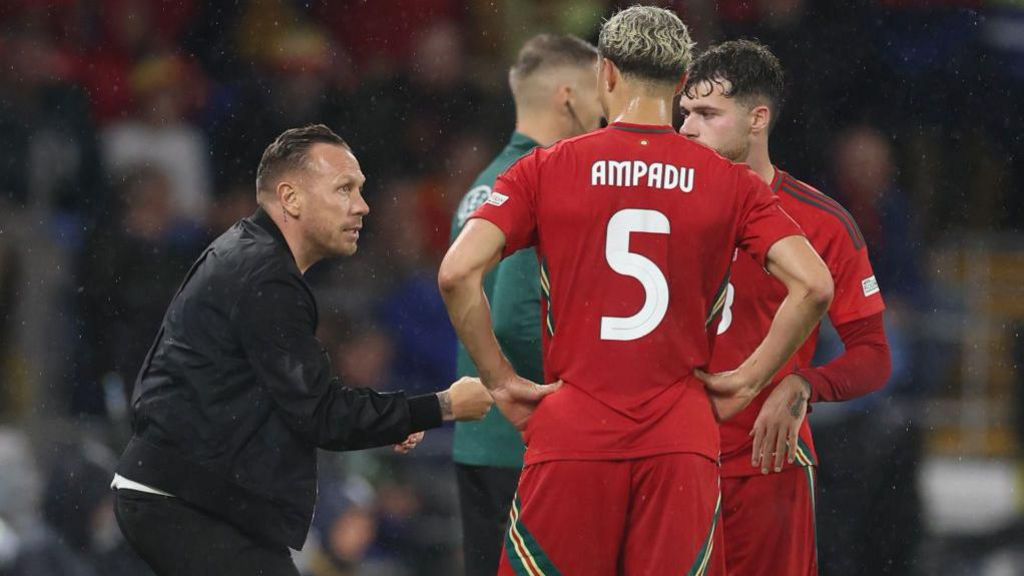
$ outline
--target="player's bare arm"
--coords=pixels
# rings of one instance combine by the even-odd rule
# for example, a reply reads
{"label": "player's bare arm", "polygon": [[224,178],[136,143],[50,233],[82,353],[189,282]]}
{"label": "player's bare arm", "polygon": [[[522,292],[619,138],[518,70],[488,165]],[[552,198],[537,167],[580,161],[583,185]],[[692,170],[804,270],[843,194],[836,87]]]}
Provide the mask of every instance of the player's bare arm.
{"label": "player's bare arm", "polygon": [[439,271],[439,287],[455,330],[477,368],[484,386],[489,390],[500,410],[518,430],[522,430],[533,411],[544,396],[557,390],[561,383],[541,385],[518,376],[501,351],[492,327],[490,309],[483,288],[483,279],[500,261],[505,242],[505,235],[497,226],[483,219],[473,219],[467,225],[446,254]]}
{"label": "player's bare arm", "polygon": [[781,456],[779,436],[785,436],[788,440],[786,456],[790,464],[796,456],[796,435],[806,415],[808,403],[812,401],[845,401],[861,397],[881,389],[891,374],[891,358],[885,334],[882,316],[881,312],[864,318],[835,326],[844,344],[844,353],[824,366],[799,370],[786,376],[769,396],[760,412],[752,430],[753,437],[752,464],[766,472],[771,464],[769,457],[774,451],[776,471],[781,468]]}
{"label": "player's bare arm", "polygon": [[776,314],[768,333],[759,347],[736,369],[729,372],[709,375],[698,372],[698,376],[706,383],[719,419],[726,420],[739,412],[769,383],[771,378],[803,343],[827,310],[833,296],[833,282],[827,267],[805,238],[791,235],[776,242],[767,253],[767,270],[786,286],[788,294]]}

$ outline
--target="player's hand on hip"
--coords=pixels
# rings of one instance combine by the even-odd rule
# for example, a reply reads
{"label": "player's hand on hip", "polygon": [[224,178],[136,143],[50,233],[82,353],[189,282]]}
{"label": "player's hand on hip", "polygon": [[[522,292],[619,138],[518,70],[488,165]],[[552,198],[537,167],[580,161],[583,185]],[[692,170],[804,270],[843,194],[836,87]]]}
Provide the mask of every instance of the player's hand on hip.
{"label": "player's hand on hip", "polygon": [[513,425],[518,431],[523,431],[537,406],[547,396],[557,391],[562,385],[562,380],[550,384],[542,385],[513,374],[499,382],[490,390],[500,411]]}
{"label": "player's hand on hip", "polygon": [[449,389],[438,394],[444,420],[469,421],[474,421],[483,419],[494,403],[494,399],[478,378],[463,377],[452,384]]}
{"label": "player's hand on hip", "polygon": [[771,471],[780,472],[785,461],[791,463],[795,460],[798,444],[799,432],[806,414],[810,395],[810,384],[799,376],[792,374],[782,380],[768,396],[759,413],[750,434],[754,438],[752,453],[752,466],[759,467],[764,475]]}
{"label": "player's hand on hip", "polygon": [[409,435],[402,443],[394,445],[394,451],[401,454],[406,454],[413,450],[423,439],[426,433],[421,431]]}
{"label": "player's hand on hip", "polygon": [[721,422],[728,420],[743,410],[757,396],[757,387],[750,382],[748,378],[737,370],[712,374],[707,373],[697,369],[694,375],[704,383],[717,419]]}

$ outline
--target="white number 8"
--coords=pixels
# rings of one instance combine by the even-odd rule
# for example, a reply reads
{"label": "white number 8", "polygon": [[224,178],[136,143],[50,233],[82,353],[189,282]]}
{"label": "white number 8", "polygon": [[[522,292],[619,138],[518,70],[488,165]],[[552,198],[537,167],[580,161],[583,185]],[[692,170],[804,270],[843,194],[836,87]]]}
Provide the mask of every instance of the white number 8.
{"label": "white number 8", "polygon": [[629,251],[630,236],[632,232],[666,234],[670,233],[670,225],[666,216],[658,211],[642,209],[624,209],[614,214],[607,225],[606,258],[610,267],[617,273],[637,279],[645,290],[645,299],[642,307],[635,315],[628,317],[601,317],[601,340],[626,341],[639,339],[653,332],[665,317],[669,303],[669,289],[664,275],[654,262],[644,256]]}
{"label": "white number 8", "polygon": [[716,335],[722,335],[727,331],[731,325],[733,320],[732,307],[735,300],[735,291],[734,287],[730,282],[727,286],[726,296],[722,311],[721,319],[718,325]]}

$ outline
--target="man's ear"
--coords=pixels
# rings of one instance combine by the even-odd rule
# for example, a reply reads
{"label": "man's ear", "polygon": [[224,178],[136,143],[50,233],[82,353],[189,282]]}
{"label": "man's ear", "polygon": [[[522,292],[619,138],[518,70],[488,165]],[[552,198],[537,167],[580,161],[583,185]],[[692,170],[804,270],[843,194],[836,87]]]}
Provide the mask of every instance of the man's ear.
{"label": "man's ear", "polygon": [[607,58],[600,58],[600,71],[599,82],[601,82],[606,92],[612,92],[618,83],[621,76],[621,73],[615,64]]}
{"label": "man's ear", "polygon": [[295,186],[289,181],[282,180],[276,187],[276,192],[277,198],[287,216],[298,218],[301,212],[301,196]]}
{"label": "man's ear", "polygon": [[751,130],[756,133],[761,132],[767,132],[771,126],[772,116],[770,108],[766,105],[758,105],[751,110],[752,118]]}
{"label": "man's ear", "polygon": [[573,91],[571,86],[567,84],[559,84],[556,89],[553,96],[557,107],[560,108],[564,107],[566,103],[571,103]]}

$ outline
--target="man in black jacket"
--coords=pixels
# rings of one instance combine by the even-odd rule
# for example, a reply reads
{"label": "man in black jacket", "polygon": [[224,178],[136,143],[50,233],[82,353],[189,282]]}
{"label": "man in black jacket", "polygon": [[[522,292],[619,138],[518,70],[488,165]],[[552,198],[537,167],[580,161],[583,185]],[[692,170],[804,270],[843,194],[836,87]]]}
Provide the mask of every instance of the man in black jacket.
{"label": "man in black jacket", "polygon": [[348,145],[327,127],[319,125],[285,131],[265,151],[257,173],[258,210],[214,241],[193,265],[171,303],[138,377],[132,397],[134,434],[121,459],[113,483],[118,521],[127,539],[159,575],[239,574],[298,575],[287,548],[302,548],[316,501],[316,449],[351,450],[393,444],[405,451],[419,441],[420,431],[439,426],[443,420],[477,420],[484,416],[493,402],[478,380],[463,378],[441,393],[414,397],[345,388],[333,374],[326,354],[314,334],[317,322],[316,302],[302,274],[321,259],[355,253],[363,218],[370,211],[360,192],[365,179]]}

